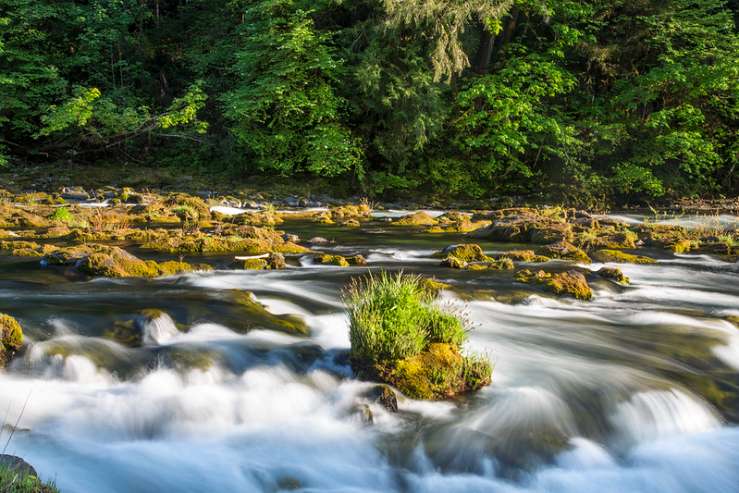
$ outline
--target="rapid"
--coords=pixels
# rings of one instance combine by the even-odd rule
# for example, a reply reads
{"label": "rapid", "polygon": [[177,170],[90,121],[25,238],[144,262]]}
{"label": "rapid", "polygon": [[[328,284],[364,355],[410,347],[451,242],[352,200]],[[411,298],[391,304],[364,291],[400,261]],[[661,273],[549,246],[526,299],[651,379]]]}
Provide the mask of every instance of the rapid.
{"label": "rapid", "polygon": [[[245,492],[258,491],[345,492],[656,493],[739,493],[739,329],[725,317],[739,315],[739,266],[707,255],[660,253],[656,265],[619,265],[632,282],[626,287],[604,281],[595,283],[591,302],[542,295],[497,274],[441,269],[431,253],[457,239],[450,235],[411,238],[377,224],[365,231],[343,231],[324,251],[362,253],[372,268],[428,274],[455,287],[443,293],[441,302],[463,313],[472,329],[466,349],[487,355],[494,365],[492,386],[456,402],[426,402],[400,398],[396,414],[368,397],[374,383],[356,380],[348,363],[348,319],[340,292],[351,277],[366,273],[367,267],[342,268],[315,264],[307,257],[284,271],[217,270],[153,279],[68,280],[36,266],[38,260],[0,257],[0,312],[11,310],[22,322],[31,345],[0,374],[0,411],[5,417],[0,443],[4,446],[17,422],[6,452],[21,456],[66,493]],[[310,328],[310,337],[300,337],[258,328],[241,334],[224,299],[234,290],[249,290],[273,315],[299,315]],[[142,347],[129,348],[104,337],[115,324],[133,320],[144,326]],[[303,236],[326,233],[313,224],[283,228]],[[486,252],[500,251],[503,245],[483,242]],[[142,319],[141,310],[157,311]]]}

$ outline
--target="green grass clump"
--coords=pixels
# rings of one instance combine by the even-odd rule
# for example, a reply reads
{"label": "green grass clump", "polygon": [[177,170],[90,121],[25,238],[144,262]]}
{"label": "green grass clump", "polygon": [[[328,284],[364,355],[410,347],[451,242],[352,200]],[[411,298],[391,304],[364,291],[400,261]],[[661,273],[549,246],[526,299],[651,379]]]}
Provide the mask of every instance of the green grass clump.
{"label": "green grass clump", "polygon": [[55,209],[50,218],[53,221],[67,224],[72,223],[76,220],[73,215],[67,207],[63,206]]}
{"label": "green grass clump", "polygon": [[0,492],[5,493],[59,493],[59,491],[53,483],[49,482],[43,482],[36,477],[31,475],[25,475],[4,466],[0,466]]}
{"label": "green grass clump", "polygon": [[478,389],[490,383],[492,368],[486,359],[475,356],[463,356],[461,349],[468,336],[462,319],[455,314],[443,310],[433,303],[438,291],[429,288],[427,281],[418,276],[400,274],[392,275],[384,272],[379,275],[353,281],[345,294],[350,310],[350,333],[352,365],[358,373],[393,385],[411,398],[438,399],[451,398],[462,393]]}
{"label": "green grass clump", "polygon": [[350,307],[350,336],[353,359],[373,363],[404,358],[420,353],[427,345],[427,327],[432,298],[419,277],[400,274],[394,276],[384,272],[377,276],[352,283],[347,293],[347,300]]}

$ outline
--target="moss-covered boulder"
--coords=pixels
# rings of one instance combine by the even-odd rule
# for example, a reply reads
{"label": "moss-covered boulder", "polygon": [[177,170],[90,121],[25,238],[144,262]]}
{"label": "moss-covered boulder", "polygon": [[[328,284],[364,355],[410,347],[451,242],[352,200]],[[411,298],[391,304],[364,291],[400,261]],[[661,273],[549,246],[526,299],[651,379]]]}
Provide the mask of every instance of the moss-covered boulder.
{"label": "moss-covered boulder", "polygon": [[419,211],[414,213],[404,216],[392,222],[391,224],[397,226],[432,226],[437,224],[437,220],[427,213],[423,211]]}
{"label": "moss-covered boulder", "polygon": [[464,357],[457,346],[450,344],[434,343],[429,345],[427,349],[414,356],[397,361],[391,365],[380,369],[383,379],[409,397],[420,399],[443,399],[452,398],[460,394],[477,390],[489,384],[491,380],[490,366],[487,361]]}
{"label": "moss-covered boulder", "polygon": [[541,251],[548,257],[579,262],[588,264],[591,263],[591,259],[586,252],[565,240],[545,246]]}
{"label": "moss-covered boulder", "polygon": [[622,263],[645,264],[650,264],[657,263],[655,259],[650,257],[637,255],[628,253],[618,250],[602,249],[593,253],[593,258],[600,262]]}
{"label": "moss-covered boulder", "polygon": [[9,315],[0,313],[0,368],[4,367],[13,355],[20,349],[23,344],[24,337],[22,328],[16,319]]}
{"label": "moss-covered boulder", "polygon": [[612,280],[620,284],[629,284],[630,280],[621,270],[615,267],[601,267],[596,273],[601,277],[607,279]]}
{"label": "moss-covered boulder", "polygon": [[208,265],[193,265],[180,261],[172,261],[158,262],[151,260],[143,260],[118,247],[96,244],[86,244],[79,246],[60,248],[45,257],[46,262],[51,265],[65,265],[70,266],[79,272],[91,276],[98,276],[118,278],[137,277],[156,277],[176,274],[198,270],[211,270]]}
{"label": "moss-covered boulder", "polygon": [[410,397],[421,399],[441,399],[450,398],[465,392],[476,390],[490,383],[492,368],[486,358],[461,355],[461,347],[467,336],[463,321],[453,313],[447,312],[432,303],[437,290],[428,289],[426,282],[420,277],[400,274],[393,276],[385,272],[353,283],[348,289],[346,298],[350,308],[351,359],[354,370],[361,376],[393,385]]}
{"label": "moss-covered boulder", "polygon": [[472,215],[455,211],[450,211],[435,219],[438,223],[425,231],[429,233],[468,233],[489,226],[492,222],[488,220],[473,220]]}
{"label": "moss-covered boulder", "polygon": [[283,239],[281,233],[271,229],[248,226],[243,226],[238,229],[237,234],[208,234],[204,233],[188,234],[174,234],[165,232],[142,243],[142,248],[149,250],[176,254],[207,255],[238,254],[255,255],[267,253],[278,253],[289,254],[308,253],[309,249]]}
{"label": "moss-covered boulder", "polygon": [[544,286],[550,291],[557,295],[567,295],[582,300],[590,300],[592,297],[592,291],[585,276],[580,272],[574,270],[570,270],[563,272],[551,273],[540,270],[536,272],[527,269],[523,269],[515,274],[515,279],[520,282],[527,283],[535,283]]}
{"label": "moss-covered boulder", "polygon": [[492,258],[486,255],[479,244],[471,243],[465,244],[458,244],[447,246],[441,251],[434,254],[434,256],[443,258],[450,257],[454,257],[465,262],[487,262],[493,260]]}
{"label": "moss-covered boulder", "polygon": [[523,208],[497,210],[491,215],[492,225],[474,232],[474,236],[495,241],[544,244],[557,242],[562,240],[573,241],[573,227],[567,221],[566,211],[558,208],[539,209]]}

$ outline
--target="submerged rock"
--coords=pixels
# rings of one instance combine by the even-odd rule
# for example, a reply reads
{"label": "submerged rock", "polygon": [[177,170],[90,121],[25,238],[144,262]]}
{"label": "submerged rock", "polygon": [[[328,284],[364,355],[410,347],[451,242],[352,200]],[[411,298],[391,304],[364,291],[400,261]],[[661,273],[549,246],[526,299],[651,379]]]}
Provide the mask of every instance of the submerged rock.
{"label": "submerged rock", "polygon": [[247,291],[232,291],[232,300],[240,309],[242,316],[242,320],[241,327],[245,330],[249,330],[259,328],[271,330],[275,330],[295,335],[309,335],[309,329],[305,322],[301,317],[293,315],[275,315],[269,312],[266,307],[257,301],[252,293]]}

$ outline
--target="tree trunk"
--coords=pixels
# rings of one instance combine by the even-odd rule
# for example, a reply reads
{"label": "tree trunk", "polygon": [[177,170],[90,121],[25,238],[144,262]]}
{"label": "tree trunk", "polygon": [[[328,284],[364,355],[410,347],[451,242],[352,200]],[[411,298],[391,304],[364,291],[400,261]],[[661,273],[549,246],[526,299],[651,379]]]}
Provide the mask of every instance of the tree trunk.
{"label": "tree trunk", "polygon": [[479,45],[474,66],[474,71],[480,74],[483,74],[488,72],[492,56],[495,40],[495,38],[484,25],[482,25]]}

